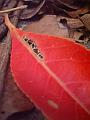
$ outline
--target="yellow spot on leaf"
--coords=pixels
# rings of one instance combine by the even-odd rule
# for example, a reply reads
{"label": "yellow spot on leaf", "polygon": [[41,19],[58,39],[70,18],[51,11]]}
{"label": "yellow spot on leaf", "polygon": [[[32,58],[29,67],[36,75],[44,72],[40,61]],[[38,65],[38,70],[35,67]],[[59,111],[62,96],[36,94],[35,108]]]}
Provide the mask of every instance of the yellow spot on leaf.
{"label": "yellow spot on leaf", "polygon": [[59,109],[59,105],[53,101],[52,100],[48,100],[48,104],[55,109]]}

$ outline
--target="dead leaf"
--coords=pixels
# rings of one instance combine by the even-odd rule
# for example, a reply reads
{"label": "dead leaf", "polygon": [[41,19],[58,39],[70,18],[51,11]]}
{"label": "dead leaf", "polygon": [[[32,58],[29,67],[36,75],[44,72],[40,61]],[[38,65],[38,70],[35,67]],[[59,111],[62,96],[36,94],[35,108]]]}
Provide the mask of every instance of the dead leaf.
{"label": "dead leaf", "polygon": [[20,17],[21,20],[25,19],[29,19],[34,16],[38,13],[45,3],[46,0],[43,0],[36,8],[30,9],[32,8],[24,10],[23,11]]}
{"label": "dead leaf", "polygon": [[79,9],[75,11],[69,11],[71,12],[67,11],[66,11],[69,16],[73,18],[78,18],[79,15],[83,15],[89,12],[90,10],[87,8],[82,8],[80,9]]}
{"label": "dead leaf", "polygon": [[90,14],[86,14],[82,16],[81,19],[83,22],[85,26],[89,31],[90,29]]}
{"label": "dead leaf", "polygon": [[27,27],[24,26],[23,30],[27,31],[31,31],[37,33],[46,34],[50,35],[59,36],[68,37],[68,32],[67,28],[62,25],[60,27],[58,26],[57,17],[54,15],[48,15],[44,16],[41,20],[36,22],[34,22],[30,23],[32,24],[25,26]]}

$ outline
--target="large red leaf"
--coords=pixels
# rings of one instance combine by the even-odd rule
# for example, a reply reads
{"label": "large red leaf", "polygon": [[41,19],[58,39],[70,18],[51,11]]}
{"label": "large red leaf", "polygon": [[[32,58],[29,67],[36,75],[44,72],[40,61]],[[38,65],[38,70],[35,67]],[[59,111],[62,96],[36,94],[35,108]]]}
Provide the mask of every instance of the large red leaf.
{"label": "large red leaf", "polygon": [[12,38],[12,42],[11,63],[11,67],[13,75],[17,84],[24,93],[34,102],[37,107],[41,109],[43,113],[47,116],[49,120],[90,120],[90,51],[79,45],[75,43],[70,40],[64,38],[60,38],[44,35],[36,34],[29,32],[25,32],[20,30],[16,28],[10,23],[9,22],[7,15],[6,17],[6,23],[10,29]]}

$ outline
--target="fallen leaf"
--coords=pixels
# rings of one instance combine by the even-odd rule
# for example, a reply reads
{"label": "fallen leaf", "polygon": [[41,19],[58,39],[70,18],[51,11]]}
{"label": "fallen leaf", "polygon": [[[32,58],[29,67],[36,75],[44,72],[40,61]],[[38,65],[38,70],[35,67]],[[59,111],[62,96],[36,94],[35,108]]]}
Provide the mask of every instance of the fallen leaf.
{"label": "fallen leaf", "polygon": [[69,16],[73,18],[77,18],[79,15],[83,15],[89,12],[90,10],[87,8],[82,8],[80,9],[79,9],[75,11],[69,11],[71,12],[67,11],[66,11]]}
{"label": "fallen leaf", "polygon": [[90,29],[90,14],[86,14],[82,16],[81,19],[83,22],[85,26],[89,31]]}
{"label": "fallen leaf", "polygon": [[37,14],[40,10],[44,4],[46,0],[43,0],[36,8],[23,10],[23,11],[20,17],[21,20],[25,19],[29,19]]}
{"label": "fallen leaf", "polygon": [[18,29],[13,26],[9,21],[7,15],[5,21],[10,30],[12,38],[12,44],[11,61],[11,65],[12,73],[19,88],[25,93],[28,98],[32,100],[37,107],[46,115],[48,119],[55,120],[60,120],[58,119],[65,120],[65,119],[72,120],[89,120],[90,118],[90,65],[90,51],[86,49],[82,46],[75,43],[70,40],[63,38],[54,37],[45,35],[30,33],[32,32],[25,32]]}
{"label": "fallen leaf", "polygon": [[[19,90],[15,83],[11,73],[10,70],[10,68],[6,68],[8,69],[3,82],[4,83],[3,88],[2,94],[4,95],[0,96],[0,98],[3,98],[1,99],[0,100],[0,120],[6,120],[6,118],[12,114],[17,113],[23,111],[25,111],[30,110],[34,108],[34,105],[30,101],[22,92],[21,90],[20,92],[20,88]],[[1,82],[1,78],[0,80]],[[0,85],[1,87],[1,83]]]}
{"label": "fallen leaf", "polygon": [[67,28],[61,25],[59,26],[58,24],[56,15],[48,15],[44,16],[41,20],[34,22],[30,23],[30,24],[23,27],[22,25],[23,29],[23,30],[28,31],[32,31],[30,32],[45,34],[57,36],[69,37]]}
{"label": "fallen leaf", "polygon": [[67,21],[68,26],[72,29],[76,29],[82,27],[83,27],[83,23],[78,19],[71,18],[60,16],[58,18],[57,16],[57,21],[60,22],[60,19],[66,19]]}

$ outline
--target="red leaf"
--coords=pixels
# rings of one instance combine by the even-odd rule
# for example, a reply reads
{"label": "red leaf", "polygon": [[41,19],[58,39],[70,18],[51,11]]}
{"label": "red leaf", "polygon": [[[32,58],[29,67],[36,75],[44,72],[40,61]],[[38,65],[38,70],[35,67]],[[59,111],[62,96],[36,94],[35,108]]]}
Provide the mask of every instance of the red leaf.
{"label": "red leaf", "polygon": [[12,42],[11,63],[11,67],[13,75],[17,84],[24,93],[34,102],[37,107],[39,107],[50,120],[90,120],[90,51],[79,45],[69,40],[64,38],[60,38],[44,35],[36,34],[29,32],[25,32],[18,29],[11,25],[10,24],[8,19],[6,16],[6,23],[10,29],[12,37]]}

